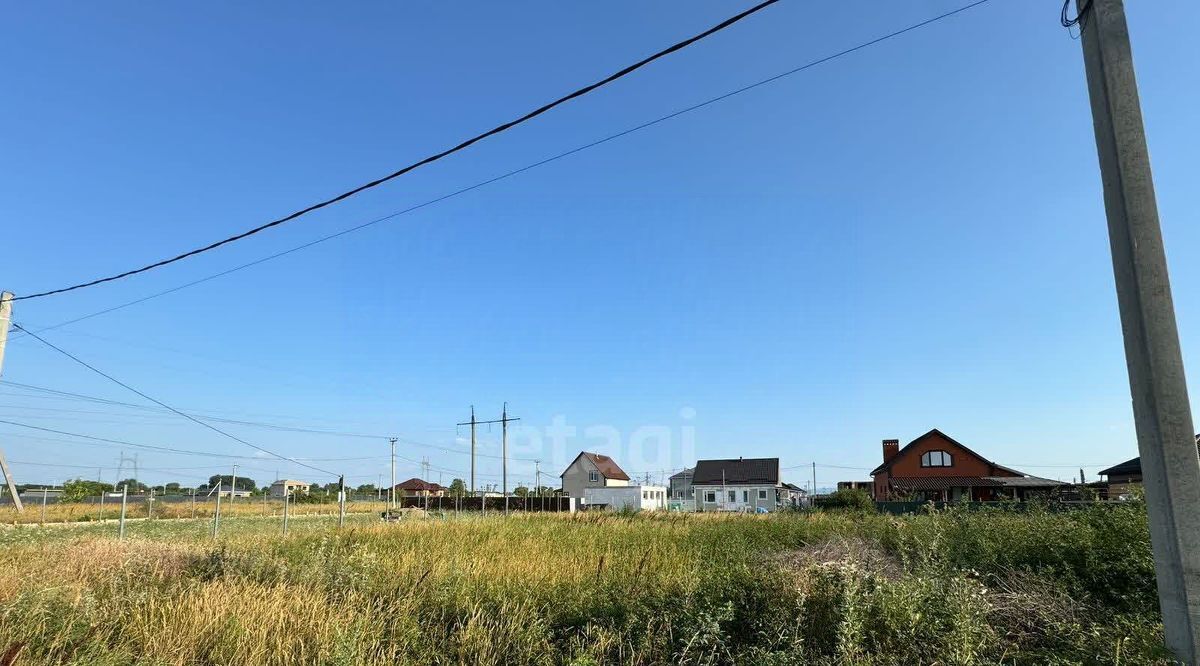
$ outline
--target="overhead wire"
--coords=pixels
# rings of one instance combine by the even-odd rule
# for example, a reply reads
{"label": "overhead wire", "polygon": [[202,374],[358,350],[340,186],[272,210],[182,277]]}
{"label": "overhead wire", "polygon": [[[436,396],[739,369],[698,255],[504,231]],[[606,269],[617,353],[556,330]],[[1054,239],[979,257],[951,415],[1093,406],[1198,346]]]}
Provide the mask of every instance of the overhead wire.
{"label": "overhead wire", "polygon": [[463,150],[478,142],[513,128],[572,100],[583,96],[623,77],[657,60],[689,46],[729,27],[779,1],[774,0],[763,1],[693,36],[672,45],[581,88],[451,147],[412,163],[389,174],[274,220],[235,235],[154,263],[117,274],[69,286],[17,297],[12,300],[26,300],[63,293],[114,281],[162,267],[243,239],[334,204],[392,180],[409,172]]}
{"label": "overhead wire", "polygon": [[[194,418],[228,424],[263,428],[286,432],[378,440],[385,440],[394,437],[399,441],[410,445],[462,455],[470,455],[470,451],[435,444],[397,435],[359,433],[271,423],[238,419],[222,418],[189,412]],[[161,415],[167,415],[154,406],[131,403],[22,383],[0,380],[0,385],[5,385],[50,393],[98,403],[143,410],[149,410]],[[501,460],[504,456],[477,452],[476,457]],[[508,461],[535,462],[535,459],[509,456]],[[333,460],[346,460],[344,457]]]}
{"label": "overhead wire", "polygon": [[99,369],[67,351],[55,345],[44,338],[25,329],[15,322],[15,326],[27,332],[41,343],[96,374],[180,416],[236,442],[240,443],[281,460],[285,460],[315,471],[336,476],[337,473],[314,466],[275,452],[236,436],[177,409],[161,401]]}
{"label": "overhead wire", "polygon": [[[552,156],[392,213],[359,224],[282,251],[194,280],[126,302],[39,329],[38,332],[45,332],[100,316],[183,290],[317,245],[456,197],[637,132],[730,98],[783,79],[820,65],[941,21],[989,2],[989,0],[979,0],[834,53],[808,62],[788,70],[607,136],[562,152]],[[18,334],[9,340],[21,339]]]}

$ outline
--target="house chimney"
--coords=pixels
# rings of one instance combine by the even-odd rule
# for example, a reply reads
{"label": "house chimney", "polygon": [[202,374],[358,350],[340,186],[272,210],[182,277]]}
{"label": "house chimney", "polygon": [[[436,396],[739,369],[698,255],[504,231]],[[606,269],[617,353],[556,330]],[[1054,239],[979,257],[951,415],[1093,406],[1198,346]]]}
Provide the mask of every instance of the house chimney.
{"label": "house chimney", "polygon": [[899,439],[886,439],[882,441],[883,459],[883,463],[887,463],[898,454],[899,448]]}

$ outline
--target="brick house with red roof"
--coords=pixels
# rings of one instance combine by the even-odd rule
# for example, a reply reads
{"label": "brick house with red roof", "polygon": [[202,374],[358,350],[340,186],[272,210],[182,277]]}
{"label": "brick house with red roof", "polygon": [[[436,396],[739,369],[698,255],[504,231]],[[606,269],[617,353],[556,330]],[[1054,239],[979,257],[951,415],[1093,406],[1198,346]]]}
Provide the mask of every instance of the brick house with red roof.
{"label": "brick house with red roof", "polygon": [[445,496],[447,489],[439,484],[425,481],[415,477],[395,485],[395,491],[397,496],[410,497],[438,497]]}
{"label": "brick house with red roof", "polygon": [[987,459],[937,429],[932,429],[901,448],[897,439],[882,440],[883,463],[872,471],[874,496],[877,501],[908,499],[943,501],[992,501],[1004,499],[1023,500],[1032,495],[1045,493],[1066,484],[1058,481],[1031,476]]}

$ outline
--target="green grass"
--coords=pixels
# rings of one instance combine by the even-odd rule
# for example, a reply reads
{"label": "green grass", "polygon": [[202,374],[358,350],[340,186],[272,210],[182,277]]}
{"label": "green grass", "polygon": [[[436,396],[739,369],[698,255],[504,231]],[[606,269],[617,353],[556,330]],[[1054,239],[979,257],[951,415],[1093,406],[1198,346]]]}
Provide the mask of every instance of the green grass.
{"label": "green grass", "polygon": [[126,542],[115,541],[115,524],[0,531],[6,562],[0,570],[0,648],[20,650],[19,664],[668,664],[1164,663],[1145,513],[1138,505],[1058,513],[950,512],[901,518],[859,514],[745,516],[615,515],[540,515],[378,523],[368,516],[352,517],[341,532],[328,517],[297,520],[283,539],[277,519],[239,518],[222,522],[222,536],[214,543],[204,520],[131,523]]}

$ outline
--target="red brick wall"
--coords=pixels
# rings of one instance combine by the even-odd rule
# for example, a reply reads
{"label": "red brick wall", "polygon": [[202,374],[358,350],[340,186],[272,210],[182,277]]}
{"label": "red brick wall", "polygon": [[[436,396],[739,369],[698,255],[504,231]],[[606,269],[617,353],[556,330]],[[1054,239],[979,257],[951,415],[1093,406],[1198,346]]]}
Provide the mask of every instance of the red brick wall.
{"label": "red brick wall", "polygon": [[[962,476],[972,477],[993,476],[993,470],[988,463],[970,454],[939,434],[935,433],[927,436],[915,443],[893,462],[890,472],[892,477],[917,477]],[[921,457],[926,451],[943,450],[949,452],[953,457],[953,467],[921,467]]]}

